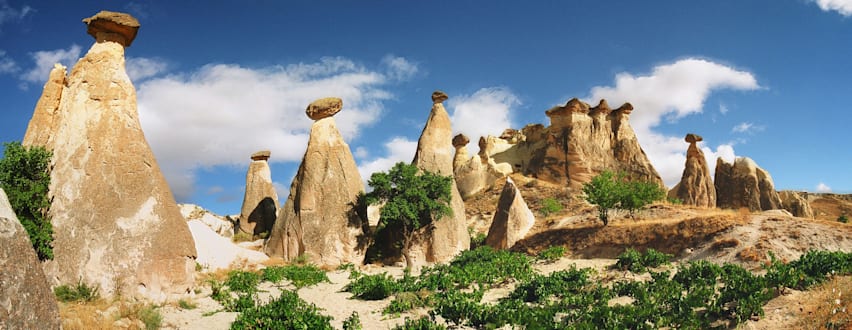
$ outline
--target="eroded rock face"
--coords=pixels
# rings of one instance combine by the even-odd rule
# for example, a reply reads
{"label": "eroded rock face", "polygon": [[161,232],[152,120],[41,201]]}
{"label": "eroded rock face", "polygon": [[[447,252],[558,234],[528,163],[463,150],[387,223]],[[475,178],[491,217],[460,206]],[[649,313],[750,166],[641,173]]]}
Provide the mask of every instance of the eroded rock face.
{"label": "eroded rock face", "polygon": [[309,118],[313,120],[317,120],[335,115],[337,113],[342,109],[342,101],[340,98],[330,97],[317,100],[311,103],[307,108],[306,113]]}
{"label": "eroded rock face", "polygon": [[60,322],[58,306],[51,288],[46,279],[27,233],[19,221],[11,207],[4,191],[0,188],[0,329],[60,329]]}
{"label": "eroded rock face", "polygon": [[56,130],[57,121],[56,120],[60,105],[63,91],[66,86],[66,76],[67,72],[66,67],[56,63],[54,67],[50,72],[48,80],[44,85],[43,92],[36,105],[34,112],[23,140],[22,144],[27,145],[47,145],[50,134]]}
{"label": "eroded rock face", "polygon": [[689,143],[685,167],[681,181],[668,192],[668,197],[680,199],[684,205],[691,205],[703,207],[716,207],[716,190],[710,174],[710,171],[703,153],[696,143],[702,141],[702,137],[695,134],[686,134],[685,141]]}
{"label": "eroded rock face", "polygon": [[254,153],[251,157],[252,161],[249,166],[246,176],[246,181],[245,192],[239,220],[239,230],[248,234],[257,235],[261,233],[270,231],[277,217],[278,203],[278,196],[273,184],[271,177],[271,172],[268,162],[270,155],[269,151],[265,150]]}
{"label": "eroded rock face", "polygon": [[[323,117],[313,123],[306,152],[291,186],[290,194],[283,207],[279,210],[277,219],[264,249],[269,256],[281,256],[286,260],[292,260],[303,254],[312,262],[318,265],[334,267],[345,263],[362,263],[367,242],[364,233],[364,226],[367,220],[360,217],[355,208],[358,194],[365,189],[350,149],[338,131],[333,117]],[[311,104],[307,112],[315,108],[316,104]]]}
{"label": "eroded rock face", "polygon": [[528,207],[515,184],[511,178],[507,178],[499,199],[498,205],[493,218],[492,223],[485,241],[485,244],[495,249],[509,249],[518,241],[524,238],[535,223],[535,218],[532,212]]}
{"label": "eroded rock face", "polygon": [[[446,262],[450,260],[460,252],[469,248],[470,244],[470,238],[466,225],[466,218],[464,205],[455,180],[453,180],[451,206],[453,214],[433,222],[435,227],[421,234],[422,240],[414,243],[411,249],[411,257],[415,265],[422,265],[428,263]],[[442,103],[447,98],[446,94],[437,90],[432,96],[433,104],[429,117],[419,139],[416,153],[412,164],[423,170],[446,176],[453,176],[453,161],[454,157],[453,138],[450,118]]]}
{"label": "eroded rock face", "polygon": [[[61,94],[59,106],[49,119],[50,125],[30,125],[27,136],[41,137],[28,140],[29,145],[42,145],[53,151],[50,193],[53,199],[50,209],[55,237],[54,245],[55,259],[44,264],[44,268],[50,282],[60,284],[83,282],[98,286],[102,295],[110,296],[116,293],[162,300],[173,294],[185,294],[194,285],[195,261],[196,253],[192,237],[141,129],[138,116],[135,89],[125,71],[124,45],[132,41],[130,35],[114,29],[119,20],[108,20],[108,24],[97,16],[90,21],[89,30],[94,32],[98,40],[74,67]],[[44,112],[34,114],[34,119],[43,116]],[[40,131],[49,127],[51,132]]]}
{"label": "eroded rock face", "polygon": [[748,157],[738,157],[732,165],[718,157],[715,172],[715,185],[717,196],[717,207],[732,209],[747,208],[752,211],[781,209],[781,201],[775,189],[771,176]]}
{"label": "eroded rock face", "polygon": [[490,156],[493,151],[493,143],[489,144],[490,141],[505,141],[491,136],[480,138],[479,143],[480,152],[476,155],[470,158],[462,159],[462,157],[467,157],[467,151],[463,146],[462,148],[456,147],[456,155],[454,159],[454,173],[459,192],[464,200],[465,200],[483,191],[493,188],[498,180],[514,172],[510,164],[504,163],[497,164]]}
{"label": "eroded rock face", "polygon": [[781,207],[785,210],[789,211],[793,216],[805,218],[814,218],[814,213],[808,200],[806,191],[801,193],[787,190],[779,192],[779,197],[781,201]]}

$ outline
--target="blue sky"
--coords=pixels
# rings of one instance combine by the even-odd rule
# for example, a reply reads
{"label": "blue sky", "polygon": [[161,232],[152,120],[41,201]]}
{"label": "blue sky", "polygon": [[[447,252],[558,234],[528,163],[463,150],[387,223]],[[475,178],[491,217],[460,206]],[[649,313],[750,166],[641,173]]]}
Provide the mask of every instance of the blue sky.
{"label": "blue sky", "polygon": [[716,157],[749,156],[771,173],[777,188],[852,193],[852,148],[848,147],[849,105],[852,89],[852,0],[649,1],[438,1],[408,2],[302,1],[202,2],[30,1],[0,0],[0,141],[21,140],[48,73],[55,61],[70,66],[94,43],[81,20],[102,9],[130,12],[143,24],[136,39],[126,53],[128,71],[138,91],[140,117],[146,135],[179,202],[192,202],[226,215],[239,212],[250,153],[271,148],[272,175],[284,199],[303,153],[311,121],[303,113],[309,101],[329,95],[344,98],[344,110],[335,117],[355,156],[365,180],[372,171],[388,169],[395,161],[410,161],[431,105],[430,93],[439,88],[451,96],[447,104],[455,129],[475,138],[532,123],[548,123],[543,111],[576,96],[593,104],[603,96],[614,106],[629,100],[636,108],[630,120],[646,152],[669,186],[681,177],[687,144],[681,138],[688,132],[700,134],[712,170]]}

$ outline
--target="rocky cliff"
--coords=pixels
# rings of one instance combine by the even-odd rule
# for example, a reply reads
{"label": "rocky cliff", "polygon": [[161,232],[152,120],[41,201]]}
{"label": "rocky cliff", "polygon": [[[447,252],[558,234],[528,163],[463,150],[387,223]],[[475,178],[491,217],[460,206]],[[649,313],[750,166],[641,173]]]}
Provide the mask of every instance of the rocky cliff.
{"label": "rocky cliff", "polygon": [[778,194],[775,190],[773,181],[768,172],[761,168],[752,160],[746,157],[737,157],[732,165],[718,157],[715,170],[715,185],[717,197],[717,207],[732,209],[747,208],[752,211],[781,209],[781,201]]}

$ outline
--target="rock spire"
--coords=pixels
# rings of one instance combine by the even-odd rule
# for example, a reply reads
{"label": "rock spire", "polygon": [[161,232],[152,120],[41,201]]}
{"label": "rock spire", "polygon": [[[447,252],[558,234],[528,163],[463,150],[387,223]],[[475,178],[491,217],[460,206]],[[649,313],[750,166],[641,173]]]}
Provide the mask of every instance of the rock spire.
{"label": "rock spire", "polygon": [[686,205],[691,205],[711,208],[716,206],[716,190],[710,174],[710,171],[703,153],[696,143],[704,140],[701,136],[691,133],[686,135],[685,140],[689,144],[685,166],[681,181],[667,193],[670,198],[676,198],[682,201]]}
{"label": "rock spire", "polygon": [[487,236],[485,240],[485,244],[495,249],[509,249],[518,241],[524,238],[535,223],[535,218],[532,212],[528,207],[511,177],[507,177],[507,179],[500,196],[497,208],[495,213]]}
{"label": "rock spire", "polygon": [[245,192],[239,220],[239,231],[253,235],[257,235],[271,230],[277,216],[278,204],[278,197],[272,181],[270,168],[268,162],[270,155],[270,151],[264,150],[255,153],[251,155],[251,160],[246,176],[246,181]]}
{"label": "rock spire", "polygon": [[781,209],[781,200],[774,188],[774,184],[769,173],[760,167],[752,160],[746,157],[737,157],[732,165],[719,158],[717,160],[715,171],[715,186],[717,194],[717,206],[720,208],[737,209],[745,207],[752,211]]}

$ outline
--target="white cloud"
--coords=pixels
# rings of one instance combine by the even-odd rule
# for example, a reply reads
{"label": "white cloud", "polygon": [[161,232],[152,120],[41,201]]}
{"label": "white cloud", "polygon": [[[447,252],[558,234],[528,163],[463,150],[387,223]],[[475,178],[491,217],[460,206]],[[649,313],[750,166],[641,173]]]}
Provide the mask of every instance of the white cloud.
{"label": "white cloud", "polygon": [[401,81],[410,79],[419,72],[419,65],[410,61],[403,57],[399,57],[389,54],[383,58],[381,62],[386,68],[388,77],[395,80]]}
{"label": "white cloud", "polygon": [[471,140],[476,141],[482,136],[493,135],[500,135],[506,128],[512,128],[512,108],[521,104],[519,98],[508,89],[501,87],[481,88],[472,95],[463,95],[456,97],[450,97],[448,103],[454,134],[462,133],[468,136]]}
{"label": "white cloud", "polygon": [[719,112],[723,115],[727,114],[729,112],[729,108],[724,104],[719,104]]}
{"label": "white cloud", "polygon": [[166,72],[168,66],[166,62],[158,59],[139,57],[131,57],[126,59],[126,63],[125,64],[127,73],[133,83],[137,83],[145,79],[157,76]]}
{"label": "white cloud", "polygon": [[732,132],[737,133],[749,133],[749,134],[762,131],[765,129],[763,126],[755,125],[753,123],[743,122],[737,125],[736,125],[732,128]]}
{"label": "white cloud", "polygon": [[82,49],[79,45],[73,44],[67,49],[61,49],[46,51],[38,51],[30,54],[36,65],[28,71],[22,74],[20,78],[26,82],[35,83],[44,83],[48,78],[49,73],[56,63],[60,63],[68,67],[72,67],[78,61]]}
{"label": "white cloud", "polygon": [[355,158],[359,159],[363,159],[369,156],[369,152],[366,148],[362,147],[358,147],[354,150],[353,154]]}
{"label": "white cloud", "polygon": [[5,51],[0,50],[0,74],[4,74],[13,73],[17,72],[19,69],[16,62],[12,58],[7,56]]}
{"label": "white cloud", "polygon": [[303,155],[312,122],[304,113],[306,106],[315,99],[330,96],[342,97],[345,108],[335,116],[342,135],[348,140],[356,137],[362,128],[375,122],[382,110],[382,101],[392,96],[379,87],[388,80],[382,74],[369,70],[344,58],[324,58],[320,62],[261,68],[248,68],[230,64],[208,65],[190,73],[170,75],[145,81],[138,85],[138,99],[140,118],[148,140],[177,198],[185,199],[194,191],[195,169],[222,165],[245,166],[249,155],[258,150],[267,149],[272,151],[270,162],[299,161]]}
{"label": "white cloud", "polygon": [[822,182],[820,182],[816,187],[816,192],[821,193],[831,193],[832,191],[831,187]]}
{"label": "white cloud", "polygon": [[19,21],[26,17],[26,16],[35,10],[31,7],[26,5],[21,8],[16,8],[12,7],[4,0],[0,0],[0,27],[1,29],[3,24],[13,22]]}
{"label": "white cloud", "polygon": [[[702,59],[689,58],[655,67],[649,75],[635,76],[629,73],[618,73],[615,78],[615,86],[599,86],[592,88],[588,101],[595,104],[600,99],[607,99],[609,104],[618,105],[630,101],[636,110],[632,113],[630,121],[645,152],[668,186],[676,184],[682,174],[687,144],[683,142],[682,136],[668,136],[652,130],[665,118],[675,120],[688,115],[702,112],[704,102],[712,91],[721,89],[752,90],[759,88],[756,78],[749,72],[737,70],[728,66]],[[729,143],[726,147],[718,146],[716,151],[734,154]]]}
{"label": "white cloud", "polygon": [[376,158],[372,160],[360,162],[358,168],[363,181],[368,181],[372,173],[386,171],[398,162],[411,162],[417,149],[417,142],[404,137],[396,136],[384,144],[386,152],[386,156]]}
{"label": "white cloud", "polygon": [[847,17],[852,16],[852,0],[810,0],[815,3],[824,11],[836,11],[840,14]]}

